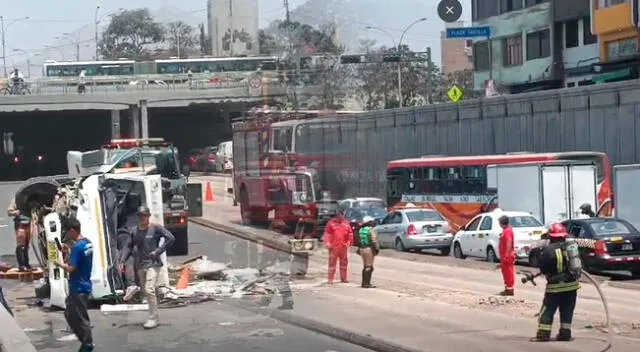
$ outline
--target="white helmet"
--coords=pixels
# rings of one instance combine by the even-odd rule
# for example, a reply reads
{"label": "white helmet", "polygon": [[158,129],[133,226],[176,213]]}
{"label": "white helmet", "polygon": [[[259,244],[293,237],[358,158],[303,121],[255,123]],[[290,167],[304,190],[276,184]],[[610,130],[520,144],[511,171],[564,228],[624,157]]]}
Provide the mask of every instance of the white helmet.
{"label": "white helmet", "polygon": [[367,216],[363,217],[362,223],[365,224],[369,223],[374,222],[374,218],[370,216]]}

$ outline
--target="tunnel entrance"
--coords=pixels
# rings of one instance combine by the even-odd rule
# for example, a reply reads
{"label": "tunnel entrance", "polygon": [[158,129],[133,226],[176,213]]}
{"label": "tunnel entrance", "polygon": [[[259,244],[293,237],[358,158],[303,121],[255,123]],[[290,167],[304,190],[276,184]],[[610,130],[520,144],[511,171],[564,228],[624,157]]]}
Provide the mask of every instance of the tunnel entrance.
{"label": "tunnel entrance", "polygon": [[67,151],[95,149],[108,142],[111,136],[111,116],[110,111],[96,110],[67,110],[65,111],[43,111],[0,113],[0,138],[3,142],[0,146],[0,181],[17,181],[37,176],[63,174],[67,174],[66,159]]}

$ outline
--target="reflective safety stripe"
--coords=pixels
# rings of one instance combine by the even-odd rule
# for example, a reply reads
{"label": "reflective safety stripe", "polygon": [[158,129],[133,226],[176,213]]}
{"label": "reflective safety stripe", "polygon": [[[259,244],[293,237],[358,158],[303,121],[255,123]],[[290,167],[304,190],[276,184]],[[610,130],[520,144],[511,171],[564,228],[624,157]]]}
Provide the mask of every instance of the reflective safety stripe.
{"label": "reflective safety stripe", "polygon": [[572,328],[572,324],[568,323],[561,323],[560,326],[561,329],[570,329]]}
{"label": "reflective safety stripe", "polygon": [[538,324],[538,330],[541,331],[551,331],[552,329],[552,325],[548,324]]}
{"label": "reflective safety stripe", "polygon": [[573,281],[571,282],[565,282],[554,284],[547,284],[545,292],[550,293],[557,293],[573,291],[580,289],[580,285],[578,281]]}
{"label": "reflective safety stripe", "polygon": [[564,270],[564,265],[563,261],[564,259],[562,251],[558,248],[559,249],[555,249],[557,271],[557,273],[562,273]]}

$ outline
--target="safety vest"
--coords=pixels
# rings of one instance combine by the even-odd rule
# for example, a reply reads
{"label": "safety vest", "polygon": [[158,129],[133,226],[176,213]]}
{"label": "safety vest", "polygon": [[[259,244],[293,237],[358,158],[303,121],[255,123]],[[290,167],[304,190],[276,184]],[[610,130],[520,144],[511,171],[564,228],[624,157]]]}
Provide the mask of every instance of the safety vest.
{"label": "safety vest", "polygon": [[548,280],[545,291],[547,293],[560,293],[574,291],[580,289],[580,285],[569,269],[569,263],[565,263],[565,254],[562,247],[558,247],[554,249],[555,255],[556,273],[565,275],[555,275],[563,278],[559,279],[554,279],[552,278]]}
{"label": "safety vest", "polygon": [[362,247],[372,246],[371,235],[371,230],[372,228],[368,226],[365,226],[360,229],[358,234],[359,240],[359,246]]}

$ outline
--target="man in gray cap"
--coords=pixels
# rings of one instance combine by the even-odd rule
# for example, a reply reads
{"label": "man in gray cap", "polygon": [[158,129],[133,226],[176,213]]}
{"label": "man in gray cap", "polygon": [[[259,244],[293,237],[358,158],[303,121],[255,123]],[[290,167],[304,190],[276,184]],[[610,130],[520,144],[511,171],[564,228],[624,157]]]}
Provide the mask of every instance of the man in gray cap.
{"label": "man in gray cap", "polygon": [[143,285],[144,293],[146,299],[149,307],[149,320],[143,325],[145,329],[152,329],[158,326],[158,308],[156,294],[156,290],[160,285],[161,280],[163,263],[160,257],[175,240],[174,236],[167,229],[162,226],[150,223],[150,209],[146,206],[140,206],[137,212],[139,219],[139,225],[131,230],[131,239],[121,253],[119,261],[121,271],[122,267],[133,253],[140,283]]}

